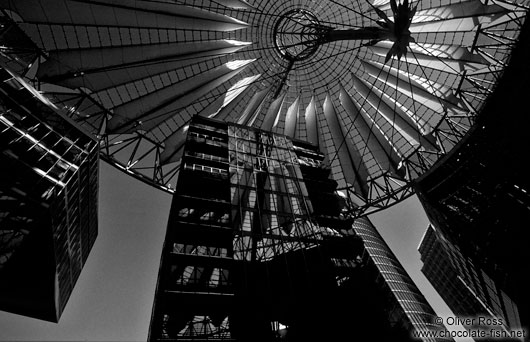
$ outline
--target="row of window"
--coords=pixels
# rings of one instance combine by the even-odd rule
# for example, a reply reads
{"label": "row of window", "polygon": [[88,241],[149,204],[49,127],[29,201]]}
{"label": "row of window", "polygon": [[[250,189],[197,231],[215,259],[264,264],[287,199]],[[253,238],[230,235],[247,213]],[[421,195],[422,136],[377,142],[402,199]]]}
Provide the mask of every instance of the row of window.
{"label": "row of window", "polygon": [[171,275],[175,280],[174,284],[184,286],[198,286],[213,289],[218,287],[230,285],[229,273],[229,269],[207,267],[191,265],[185,266],[184,268],[173,265],[171,269]]}
{"label": "row of window", "polygon": [[227,163],[228,159],[223,157],[205,153],[187,150],[185,155],[188,156],[197,158],[205,160],[218,162],[221,163]]}
{"label": "row of window", "polygon": [[[231,335],[229,325],[228,317],[224,318],[221,324],[217,324],[208,316],[200,315],[202,316],[195,316],[190,320],[185,323],[183,328],[179,328],[179,331],[174,331],[172,325],[181,326],[180,322],[174,322],[173,316],[165,313],[162,317],[162,326],[161,337],[169,339],[180,338],[188,339],[199,338],[206,338],[215,341],[231,340]],[[180,315],[176,315],[180,319]]]}
{"label": "row of window", "polygon": [[230,141],[229,146],[229,155],[231,164],[242,163],[246,163],[253,164],[255,158],[259,157],[264,158],[268,161],[268,160],[294,164],[298,163],[298,156],[291,150],[278,148],[275,146],[261,146],[254,143],[245,143],[238,141],[234,142]]}
{"label": "row of window", "polygon": [[222,142],[222,143],[226,142],[226,139],[221,137],[211,135],[203,133],[196,132],[190,131],[189,134],[189,136],[194,138],[199,139],[209,140],[217,142]]}
{"label": "row of window", "polygon": [[226,258],[228,257],[228,249],[221,247],[214,247],[198,245],[194,245],[179,243],[173,243],[172,253],[176,253],[189,255],[206,256]]}
{"label": "row of window", "polygon": [[193,208],[185,207],[178,210],[178,217],[187,219],[190,221],[195,221],[207,223],[207,222],[212,223],[212,222],[224,224],[229,223],[229,214],[225,212],[213,211],[202,208]]}
{"label": "row of window", "polygon": [[209,166],[197,164],[193,164],[185,163],[184,165],[184,169],[188,170],[197,171],[207,172],[213,174],[224,175],[228,175],[228,171],[224,169]]}
{"label": "row of window", "polygon": [[257,130],[253,130],[246,128],[233,126],[229,126],[228,131],[229,139],[233,141],[239,141],[251,143],[255,143],[257,142],[266,145],[274,145],[274,147],[279,148],[292,150],[293,146],[291,140],[283,136]]}

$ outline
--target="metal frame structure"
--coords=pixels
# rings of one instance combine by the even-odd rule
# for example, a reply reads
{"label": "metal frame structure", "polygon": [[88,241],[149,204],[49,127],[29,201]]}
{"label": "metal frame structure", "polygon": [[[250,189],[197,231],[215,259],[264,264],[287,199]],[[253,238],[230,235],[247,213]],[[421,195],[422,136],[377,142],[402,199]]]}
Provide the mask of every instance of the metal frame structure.
{"label": "metal frame structure", "polygon": [[[192,116],[199,115],[269,130],[303,140],[319,143],[321,149],[327,151],[339,187],[357,204],[356,216],[387,207],[411,195],[410,183],[428,170],[464,137],[501,76],[528,10],[528,0],[500,1],[439,1],[423,0],[411,3],[415,10],[407,28],[411,38],[405,51],[396,54],[392,39],[323,39],[295,55],[278,52],[278,31],[292,13],[308,13],[318,27],[333,27],[336,32],[361,31],[373,27],[387,27],[397,19],[399,6],[410,7],[385,0],[348,2],[339,0],[258,2],[238,0],[220,3],[213,0],[188,0],[176,3],[142,0],[135,3],[97,0],[87,3],[67,0],[52,6],[41,0],[23,2],[1,0],[3,37],[16,33],[21,38],[2,48],[2,56],[20,65],[19,72],[56,103],[68,108],[71,117],[100,138],[103,158],[128,173],[168,192],[173,192],[179,170],[183,135]],[[321,30],[316,35],[329,34],[329,30]]]}
{"label": "metal frame structure", "polygon": [[293,9],[285,13],[277,20],[272,33],[274,42],[277,50],[281,56],[289,60],[300,61],[310,58],[316,51],[321,44],[319,40],[325,27],[318,22],[318,18],[309,11],[302,9]]}

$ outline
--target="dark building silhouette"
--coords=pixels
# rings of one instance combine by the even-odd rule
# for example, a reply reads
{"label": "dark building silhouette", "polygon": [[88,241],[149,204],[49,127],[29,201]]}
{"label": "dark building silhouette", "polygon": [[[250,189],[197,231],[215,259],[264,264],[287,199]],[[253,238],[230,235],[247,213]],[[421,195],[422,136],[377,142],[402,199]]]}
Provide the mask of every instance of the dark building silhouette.
{"label": "dark building silhouette", "polygon": [[80,129],[55,106],[21,78],[5,68],[0,68],[0,296],[0,309],[18,314],[54,322],[58,321],[97,236],[98,161],[98,142]]}
{"label": "dark building silhouette", "polygon": [[498,284],[481,269],[476,267],[472,262],[461,253],[459,249],[449,242],[437,231],[430,225],[422,240],[419,249],[423,263],[422,271],[453,312],[458,317],[475,319],[468,327],[479,326],[485,327],[487,320],[479,321],[480,317],[488,319],[494,319],[502,323],[497,325],[493,324],[488,325],[510,334],[512,330],[516,331],[521,326],[517,306],[502,289],[498,287]]}
{"label": "dark building silhouette", "polygon": [[165,240],[150,329],[149,341],[160,341],[168,339],[202,341],[208,338],[241,341],[268,341],[286,339],[290,341],[363,339],[372,338],[397,341],[412,341],[412,331],[433,329],[432,319],[435,314],[367,218],[355,220],[342,212],[346,202],[336,191],[336,182],[330,179],[330,169],[323,165],[324,156],[311,144],[253,128],[196,117],[191,122],[183,149],[182,167],[173,201]]}
{"label": "dark building silhouette", "polygon": [[495,91],[482,110],[473,129],[464,137],[457,147],[433,168],[416,182],[417,193],[432,224],[473,263],[491,276],[510,296],[518,305],[523,327],[530,327],[528,310],[530,301],[526,287],[522,286],[527,280],[530,241],[526,229],[530,223],[530,186],[526,167],[529,163],[527,129],[530,119],[527,112],[527,97],[530,92],[529,78],[530,40],[528,23],[521,34],[519,44],[514,50],[511,60]]}

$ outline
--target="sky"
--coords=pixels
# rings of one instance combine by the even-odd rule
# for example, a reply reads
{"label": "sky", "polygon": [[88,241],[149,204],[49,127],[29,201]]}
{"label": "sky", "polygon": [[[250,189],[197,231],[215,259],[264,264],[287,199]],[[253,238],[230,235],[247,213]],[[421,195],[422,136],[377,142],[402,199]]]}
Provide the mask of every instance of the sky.
{"label": "sky", "polygon": [[[171,196],[123,173],[105,162],[100,163],[99,212],[99,230],[98,237],[67,305],[58,324],[21,316],[0,311],[0,341],[112,341],[135,342],[146,341],[150,318],[164,234],[170,207]],[[428,220],[416,196],[406,200],[383,211],[370,216],[372,221],[440,317],[454,316],[420,271],[421,263],[417,247],[428,225]],[[456,342],[469,342],[473,339],[457,339]]]}

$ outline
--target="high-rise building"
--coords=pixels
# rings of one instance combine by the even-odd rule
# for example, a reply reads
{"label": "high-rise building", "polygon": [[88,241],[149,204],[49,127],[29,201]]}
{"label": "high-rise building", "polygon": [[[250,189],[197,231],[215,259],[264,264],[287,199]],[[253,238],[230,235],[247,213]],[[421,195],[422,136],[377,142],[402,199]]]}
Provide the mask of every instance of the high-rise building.
{"label": "high-rise building", "polygon": [[418,249],[423,263],[422,271],[453,312],[459,317],[466,318],[474,318],[472,325],[480,326],[479,317],[494,319],[502,323],[495,326],[503,329],[509,334],[511,330],[517,330],[521,325],[517,306],[492,278],[481,269],[475,266],[471,259],[465,257],[458,248],[448,241],[431,225],[427,230]]}
{"label": "high-rise building", "polygon": [[97,236],[98,154],[98,141],[84,132],[55,106],[21,78],[5,68],[0,68],[0,294],[0,309],[18,314],[54,322],[58,322]]}
{"label": "high-rise building", "polygon": [[393,318],[397,324],[404,324],[406,329],[410,331],[424,331],[428,330],[432,331],[442,328],[432,323],[435,315],[433,310],[415,284],[377,230],[369,220],[365,218],[360,218],[355,221],[352,227],[355,232],[363,241],[366,257],[369,267],[373,269],[372,273],[374,278],[383,287],[387,288],[387,294],[396,309]]}
{"label": "high-rise building", "polygon": [[285,136],[243,126],[195,117],[189,126],[182,158],[182,168],[173,201],[165,240],[153,311],[149,340],[179,339],[200,341],[209,338],[243,341],[269,341],[287,338],[294,341],[315,339],[376,338],[410,341],[413,331],[433,329],[433,311],[366,217],[355,221],[342,211],[347,202],[335,191],[337,183],[330,178],[330,169],[323,165],[324,156],[310,143],[292,140]]}

